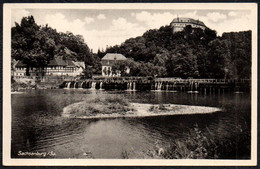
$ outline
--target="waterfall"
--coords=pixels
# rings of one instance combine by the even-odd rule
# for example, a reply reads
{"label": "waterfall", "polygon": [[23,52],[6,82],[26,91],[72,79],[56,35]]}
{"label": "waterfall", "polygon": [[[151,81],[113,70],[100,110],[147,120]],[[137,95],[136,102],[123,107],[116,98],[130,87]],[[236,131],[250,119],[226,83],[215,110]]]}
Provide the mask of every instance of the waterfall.
{"label": "waterfall", "polygon": [[162,82],[158,84],[158,90],[161,91],[162,86]]}
{"label": "waterfall", "polygon": [[136,89],[136,84],[137,83],[133,82],[133,91],[137,90]]}
{"label": "waterfall", "polygon": [[83,89],[83,85],[84,81],[80,84],[80,88]]}
{"label": "waterfall", "polygon": [[[195,84],[192,80],[190,86],[190,91],[186,92],[189,93],[196,93],[194,94],[199,93],[197,90],[197,83],[195,81]],[[193,84],[195,87],[195,91],[193,91]]]}
{"label": "waterfall", "polygon": [[130,82],[129,86],[129,90],[132,90],[132,82]]}
{"label": "waterfall", "polygon": [[70,83],[69,81],[66,87],[68,90],[70,87],[71,81]]}
{"label": "waterfall", "polygon": [[195,83],[195,91],[197,91],[198,85],[198,83]]}
{"label": "waterfall", "polygon": [[173,85],[173,90],[174,92],[176,82],[174,82]]}
{"label": "waterfall", "polygon": [[161,91],[162,87],[162,82],[156,82],[155,85],[155,91]]}
{"label": "waterfall", "polygon": [[166,91],[168,91],[168,88],[169,86],[167,82],[166,87]]}
{"label": "waterfall", "polygon": [[155,90],[158,90],[158,85],[156,81],[155,86]]}
{"label": "waterfall", "polygon": [[74,90],[76,87],[76,82],[77,84],[76,80],[74,84]]}
{"label": "waterfall", "polygon": [[132,82],[128,82],[127,90],[132,90]]}
{"label": "waterfall", "polygon": [[103,87],[103,82],[101,80],[100,85],[99,91],[100,90],[104,90]]}
{"label": "waterfall", "polygon": [[96,87],[96,82],[92,82],[91,85],[91,89],[95,89]]}
{"label": "waterfall", "polygon": [[134,82],[128,82],[127,85],[127,91],[135,91],[136,89],[136,83]]}

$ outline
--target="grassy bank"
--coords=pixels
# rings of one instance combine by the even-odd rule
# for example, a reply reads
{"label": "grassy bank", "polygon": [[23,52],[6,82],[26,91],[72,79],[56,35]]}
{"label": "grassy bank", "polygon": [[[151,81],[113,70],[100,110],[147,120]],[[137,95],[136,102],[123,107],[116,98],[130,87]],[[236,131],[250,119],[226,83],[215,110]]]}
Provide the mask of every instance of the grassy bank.
{"label": "grassy bank", "polygon": [[[163,145],[156,144],[153,149],[148,150],[139,155],[138,158],[153,159],[250,159],[251,146],[250,141],[251,137],[250,130],[248,126],[244,127],[239,126],[229,130],[229,134],[221,134],[212,130],[207,126],[204,132],[197,124],[193,128],[188,131],[184,137],[174,140],[170,141],[168,145],[163,144]],[[131,158],[135,158],[133,155],[136,153],[129,151],[124,150],[126,151],[122,151],[122,158],[126,159]],[[217,130],[227,130],[226,125]]]}
{"label": "grassy bank", "polygon": [[[168,147],[163,148],[163,150],[160,154],[162,158],[171,159],[250,159],[250,131],[248,127],[234,126],[233,130],[229,130],[229,135],[224,134],[220,135],[216,132],[213,131],[208,128],[204,131],[200,130],[198,126],[195,126],[188,132],[186,137],[172,141]],[[220,130],[226,130],[223,125]]]}
{"label": "grassy bank", "polygon": [[227,123],[221,120],[215,123],[205,127],[202,127],[196,124],[191,128],[188,131],[183,137],[173,140],[169,141],[169,145],[158,145],[154,150],[150,150],[145,154],[152,158],[175,159],[250,159],[251,147],[251,120],[250,113],[248,113],[249,107],[239,107],[241,108],[234,107],[228,104],[222,106],[223,113],[229,112],[229,116],[233,117],[234,120]]}

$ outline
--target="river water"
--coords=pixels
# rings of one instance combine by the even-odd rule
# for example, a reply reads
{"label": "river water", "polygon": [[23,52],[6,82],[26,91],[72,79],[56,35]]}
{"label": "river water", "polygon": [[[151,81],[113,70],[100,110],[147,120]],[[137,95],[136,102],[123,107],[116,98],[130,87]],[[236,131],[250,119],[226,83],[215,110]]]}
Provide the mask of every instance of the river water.
{"label": "river water", "polygon": [[[52,154],[48,158],[113,158],[122,159],[127,151],[127,158],[150,158],[148,151],[155,150],[159,147],[167,146],[173,140],[183,138],[195,125],[202,131],[210,130],[216,135],[225,137],[231,131],[242,127],[246,125],[250,127],[251,112],[250,108],[251,100],[250,94],[246,93],[237,94],[233,93],[201,94],[190,94],[183,92],[160,92],[148,91],[144,92],[134,91],[107,91],[80,89],[52,89],[48,90],[29,90],[21,94],[12,94],[12,123],[11,158],[18,158],[29,157],[21,155],[21,152],[47,152]],[[62,109],[66,106],[84,99],[97,97],[98,96],[104,97],[109,96],[119,96],[127,98],[130,102],[158,104],[165,103],[219,107],[227,106],[231,108],[224,111],[210,114],[190,115],[182,115],[134,118],[93,119],[72,119],[61,117]],[[227,158],[237,159],[242,158],[251,158],[243,152],[235,152],[236,156],[227,154]],[[238,146],[234,143],[232,146]],[[32,158],[37,158],[33,155]]]}

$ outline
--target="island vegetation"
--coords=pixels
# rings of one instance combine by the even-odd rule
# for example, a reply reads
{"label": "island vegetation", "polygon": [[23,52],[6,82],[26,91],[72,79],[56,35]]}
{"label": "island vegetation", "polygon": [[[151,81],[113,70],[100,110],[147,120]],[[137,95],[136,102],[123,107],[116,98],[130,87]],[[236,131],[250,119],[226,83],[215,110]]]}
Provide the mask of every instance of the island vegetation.
{"label": "island vegetation", "polygon": [[87,99],[83,101],[66,106],[63,110],[62,116],[72,118],[81,118],[85,119],[87,118],[91,119],[96,118],[104,118],[127,117],[141,117],[152,116],[173,115],[194,114],[198,114],[211,113],[221,111],[221,109],[212,107],[200,106],[183,105],[167,104],[157,104],[131,103],[123,97],[113,97],[109,96],[105,97],[99,97],[98,97],[91,100]]}

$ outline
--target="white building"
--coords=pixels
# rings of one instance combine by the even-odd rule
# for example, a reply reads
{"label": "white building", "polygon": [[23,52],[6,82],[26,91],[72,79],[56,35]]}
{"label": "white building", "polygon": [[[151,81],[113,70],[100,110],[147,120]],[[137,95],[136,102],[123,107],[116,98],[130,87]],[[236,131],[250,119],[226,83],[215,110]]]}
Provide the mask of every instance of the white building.
{"label": "white building", "polygon": [[190,18],[180,18],[178,17],[172,20],[174,21],[171,22],[171,26],[173,29],[173,33],[181,31],[187,26],[189,25],[193,28],[202,28],[200,29],[205,30],[206,26],[202,21],[197,20]]}
{"label": "white building", "polygon": [[[108,53],[101,59],[102,69],[102,76],[114,76],[118,77],[121,76],[121,72],[119,70],[118,72],[113,74],[112,69],[112,67],[115,63],[127,60],[127,59],[124,55],[115,53]],[[127,67],[126,73],[130,73],[130,69]]]}
{"label": "white building", "polygon": [[[34,76],[71,76],[75,77],[82,74],[85,68],[85,66],[84,62],[76,62],[69,60],[64,60],[60,58],[54,58],[54,59],[50,61],[48,65],[44,67],[29,67],[29,76],[33,77]],[[27,65],[22,62],[23,61],[19,61],[14,65],[14,69],[13,74],[14,79],[18,79],[23,78],[27,75],[26,74]]]}

